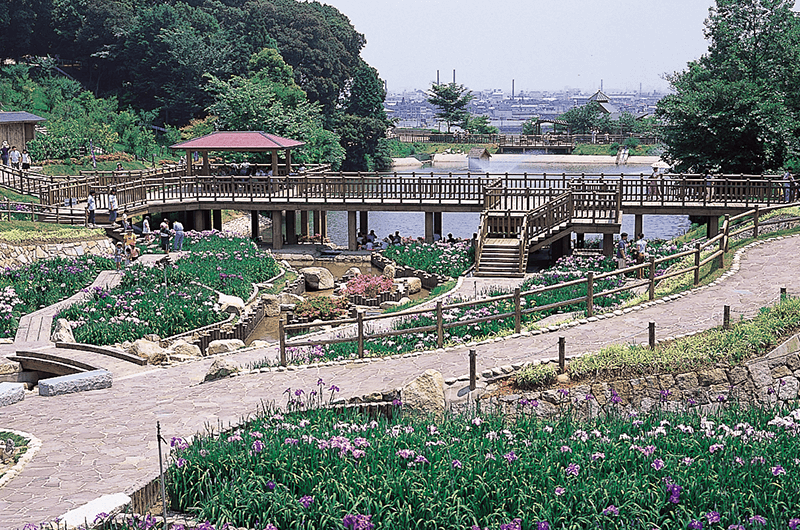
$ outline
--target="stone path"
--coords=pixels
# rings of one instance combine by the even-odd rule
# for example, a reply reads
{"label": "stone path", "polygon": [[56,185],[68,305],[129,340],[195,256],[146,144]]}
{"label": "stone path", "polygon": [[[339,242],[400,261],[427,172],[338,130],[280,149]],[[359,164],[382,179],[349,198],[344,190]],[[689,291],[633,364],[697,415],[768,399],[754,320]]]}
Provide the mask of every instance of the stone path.
{"label": "stone path", "polygon": [[[318,379],[340,386],[344,398],[398,388],[429,368],[438,369],[446,378],[462,376],[468,370],[468,348],[460,347],[428,354],[330,366],[251,374],[198,385],[213,360],[208,358],[169,368],[159,368],[114,380],[113,388],[52,398],[29,395],[22,402],[3,408],[0,414],[1,427],[30,432],[42,440],[42,449],[22,473],[0,490],[0,529],[11,529],[51,519],[100,496],[122,491],[131,492],[157,475],[156,421],[161,421],[164,437],[189,436],[207,425],[228,425],[255,411],[262,401],[282,402],[285,388],[314,388]],[[477,346],[479,370],[536,359],[552,358],[556,355],[558,336],[566,337],[568,356],[595,350],[612,342],[646,342],[648,322],[655,320],[659,337],[702,330],[720,324],[724,305],[731,305],[733,316],[754,314],[759,307],[776,302],[781,286],[796,291],[789,283],[800,274],[800,260],[796,260],[798,238],[785,238],[750,248],[743,256],[738,271],[714,285],[691,292],[675,300],[552,333],[519,337]],[[229,358],[240,363],[250,362],[274,353],[275,347],[232,354]]]}

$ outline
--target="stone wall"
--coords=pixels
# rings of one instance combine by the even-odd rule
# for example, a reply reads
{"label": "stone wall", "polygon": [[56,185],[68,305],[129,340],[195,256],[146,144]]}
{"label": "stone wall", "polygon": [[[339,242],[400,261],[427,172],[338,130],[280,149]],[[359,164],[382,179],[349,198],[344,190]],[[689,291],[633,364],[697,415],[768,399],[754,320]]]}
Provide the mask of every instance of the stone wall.
{"label": "stone wall", "polygon": [[522,410],[542,416],[550,416],[570,409],[579,417],[584,418],[613,413],[647,412],[656,409],[672,411],[693,409],[712,410],[734,403],[753,405],[771,405],[784,404],[798,399],[800,388],[800,335],[796,335],[767,355],[736,366],[718,365],[712,368],[677,374],[656,375],[605,382],[589,382],[566,388],[556,388],[481,399],[482,406],[497,409],[511,417]]}
{"label": "stone wall", "polygon": [[114,251],[114,246],[110,239],[104,238],[102,239],[62,243],[36,243],[17,245],[0,241],[0,267],[16,267],[28,264],[40,259],[60,257],[76,257],[89,254],[111,257]]}

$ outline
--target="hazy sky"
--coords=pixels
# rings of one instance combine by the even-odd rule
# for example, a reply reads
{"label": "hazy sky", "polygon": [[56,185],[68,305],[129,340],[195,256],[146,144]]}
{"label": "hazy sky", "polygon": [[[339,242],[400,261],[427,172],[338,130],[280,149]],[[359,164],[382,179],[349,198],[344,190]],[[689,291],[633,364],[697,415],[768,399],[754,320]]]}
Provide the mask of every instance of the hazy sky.
{"label": "hazy sky", "polygon": [[668,89],[662,75],[683,69],[688,61],[698,58],[708,48],[703,36],[703,24],[713,0],[349,0],[319,0],[334,6],[347,16],[368,41],[361,56],[379,71],[391,91],[417,88],[426,89],[436,78],[437,68],[443,82],[450,82],[455,68],[457,81],[474,90],[497,88],[510,92],[513,78],[516,90],[548,90],[572,87],[592,91],[603,85],[606,91],[642,88],[647,91]]}

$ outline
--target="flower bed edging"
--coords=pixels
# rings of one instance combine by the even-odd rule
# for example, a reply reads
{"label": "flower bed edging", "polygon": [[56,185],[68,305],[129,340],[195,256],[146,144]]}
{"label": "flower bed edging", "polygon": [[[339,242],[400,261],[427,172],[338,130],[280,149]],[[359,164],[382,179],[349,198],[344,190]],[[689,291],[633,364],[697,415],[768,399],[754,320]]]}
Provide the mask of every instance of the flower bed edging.
{"label": "flower bed edging", "polygon": [[387,265],[391,265],[395,267],[395,278],[411,277],[415,277],[419,278],[424,289],[431,290],[451,279],[446,276],[435,274],[431,274],[425,271],[415,269],[405,266],[401,266],[390,260],[379,253],[373,252],[371,255],[371,264],[380,270],[383,271]]}

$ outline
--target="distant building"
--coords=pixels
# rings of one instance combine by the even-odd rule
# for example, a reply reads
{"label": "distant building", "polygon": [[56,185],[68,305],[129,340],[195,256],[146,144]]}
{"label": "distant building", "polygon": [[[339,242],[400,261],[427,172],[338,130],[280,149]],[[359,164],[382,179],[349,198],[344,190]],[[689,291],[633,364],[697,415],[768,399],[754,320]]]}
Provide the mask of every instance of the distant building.
{"label": "distant building", "polygon": [[36,124],[47,120],[46,119],[24,111],[18,112],[0,112],[0,142],[7,141],[9,145],[15,146],[21,151],[27,148],[27,142],[34,139],[36,134],[35,129]]}
{"label": "distant building", "polygon": [[480,171],[484,170],[490,161],[491,155],[486,148],[474,147],[468,152],[468,166],[469,170],[478,170]]}

